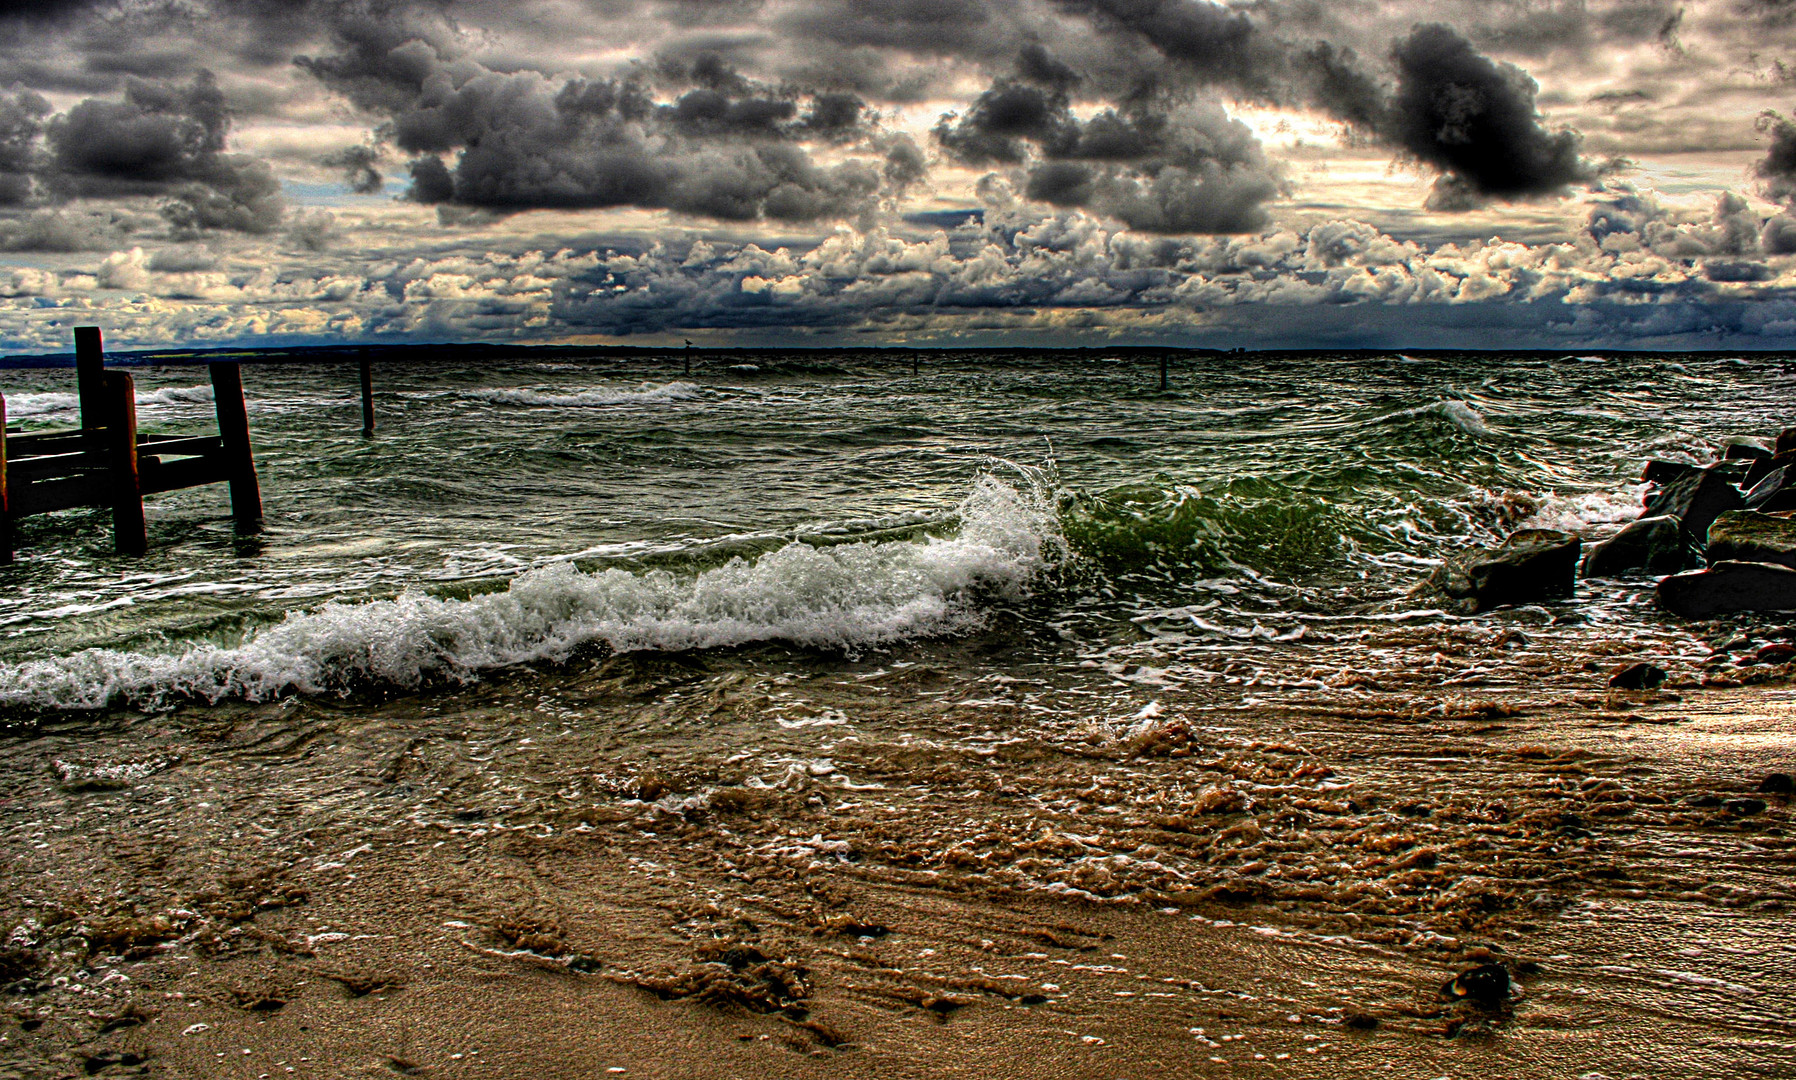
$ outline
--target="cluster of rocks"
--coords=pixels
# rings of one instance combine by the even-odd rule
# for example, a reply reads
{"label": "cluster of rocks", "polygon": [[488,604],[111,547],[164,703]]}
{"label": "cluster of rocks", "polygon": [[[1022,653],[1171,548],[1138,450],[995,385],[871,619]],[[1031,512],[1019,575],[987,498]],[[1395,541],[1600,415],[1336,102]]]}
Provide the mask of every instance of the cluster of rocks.
{"label": "cluster of rocks", "polygon": [[1796,610],[1796,428],[1788,428],[1771,443],[1745,437],[1730,441],[1721,460],[1702,466],[1658,460],[1648,462],[1640,478],[1648,483],[1642,514],[1614,536],[1583,551],[1581,539],[1572,533],[1535,529],[1519,530],[1498,547],[1461,553],[1443,563],[1429,582],[1466,612],[1571,597],[1577,577],[1606,577],[1639,572],[1665,575],[1656,588],[1661,607],[1686,618],[1710,618],[1735,612]]}

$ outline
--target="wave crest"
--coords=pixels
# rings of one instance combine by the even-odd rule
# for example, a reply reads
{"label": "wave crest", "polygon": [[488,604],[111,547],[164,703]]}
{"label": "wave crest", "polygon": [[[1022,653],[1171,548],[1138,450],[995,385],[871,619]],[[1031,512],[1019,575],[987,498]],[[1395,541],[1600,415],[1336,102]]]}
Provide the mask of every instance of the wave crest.
{"label": "wave crest", "polygon": [[329,604],[262,629],[237,646],[197,645],[166,655],[91,648],[70,656],[0,666],[0,703],[29,707],[100,708],[118,700],[149,708],[173,699],[264,701],[289,694],[347,693],[368,683],[411,688],[438,681],[467,682],[487,671],[527,662],[565,660],[580,648],[602,643],[614,651],[708,649],[771,641],[845,650],[968,629],[979,622],[981,596],[1021,597],[1035,577],[1065,555],[1048,487],[1039,475],[1023,469],[1022,487],[982,474],[958,509],[959,528],[952,536],[814,546],[795,541],[751,560],[740,558],[696,574],[610,569],[588,572],[564,562],[521,574],[503,591],[459,599],[408,593],[390,600]]}

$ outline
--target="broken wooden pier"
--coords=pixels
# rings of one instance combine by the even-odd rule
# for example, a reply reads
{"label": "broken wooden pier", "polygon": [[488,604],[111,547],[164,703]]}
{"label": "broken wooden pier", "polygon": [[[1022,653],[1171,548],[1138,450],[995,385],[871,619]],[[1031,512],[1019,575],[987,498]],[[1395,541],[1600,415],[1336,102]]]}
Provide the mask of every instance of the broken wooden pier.
{"label": "broken wooden pier", "polygon": [[219,433],[201,436],[141,435],[137,432],[134,381],[128,373],[104,368],[101,334],[97,327],[79,327],[74,330],[81,425],[78,429],[14,435],[5,431],[5,399],[0,395],[0,563],[13,560],[15,521],[22,517],[78,507],[111,508],[117,553],[142,555],[147,549],[143,496],[216,483],[228,483],[236,532],[244,534],[259,532],[263,515],[238,362],[208,363]]}

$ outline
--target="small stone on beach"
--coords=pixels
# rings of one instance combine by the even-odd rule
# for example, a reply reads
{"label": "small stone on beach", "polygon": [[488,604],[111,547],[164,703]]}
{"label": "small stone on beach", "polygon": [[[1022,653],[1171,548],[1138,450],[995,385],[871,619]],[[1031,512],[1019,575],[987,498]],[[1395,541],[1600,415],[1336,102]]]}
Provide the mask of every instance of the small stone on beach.
{"label": "small stone on beach", "polygon": [[1654,688],[1662,684],[1667,678],[1667,671],[1657,666],[1643,661],[1622,666],[1615,671],[1608,681],[1608,686],[1612,688],[1631,690],[1645,690]]}
{"label": "small stone on beach", "polygon": [[1442,989],[1442,996],[1450,1000],[1466,1000],[1485,1008],[1493,1008],[1501,1004],[1508,995],[1511,981],[1507,970],[1502,964],[1488,963],[1469,969],[1448,982]]}

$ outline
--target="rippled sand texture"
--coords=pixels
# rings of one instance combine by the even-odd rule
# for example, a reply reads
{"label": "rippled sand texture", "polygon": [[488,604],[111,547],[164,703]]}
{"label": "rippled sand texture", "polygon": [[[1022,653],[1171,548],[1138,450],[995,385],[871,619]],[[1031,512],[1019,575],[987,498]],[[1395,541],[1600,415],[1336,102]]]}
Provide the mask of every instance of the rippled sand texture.
{"label": "rippled sand texture", "polygon": [[[1784,1076],[1796,1069],[1796,957],[1787,799],[1753,792],[1765,771],[1791,767],[1796,701],[1785,671],[1703,665],[1710,648],[1689,630],[1626,642],[1526,614],[1446,625],[1332,624],[1326,639],[1055,644],[1013,628],[850,660],[778,649],[698,655],[635,654],[444,693],[345,703],[314,699],[42,722],[34,737],[1,743],[9,989],[0,1070],[32,1078],[85,1069],[173,1076],[1360,1076]],[[1441,983],[1471,963],[1496,959],[1516,972],[1516,994],[1496,1011],[1440,1000]],[[1610,666],[1637,654],[1669,663],[1669,688],[1637,695],[1603,688]]]}

